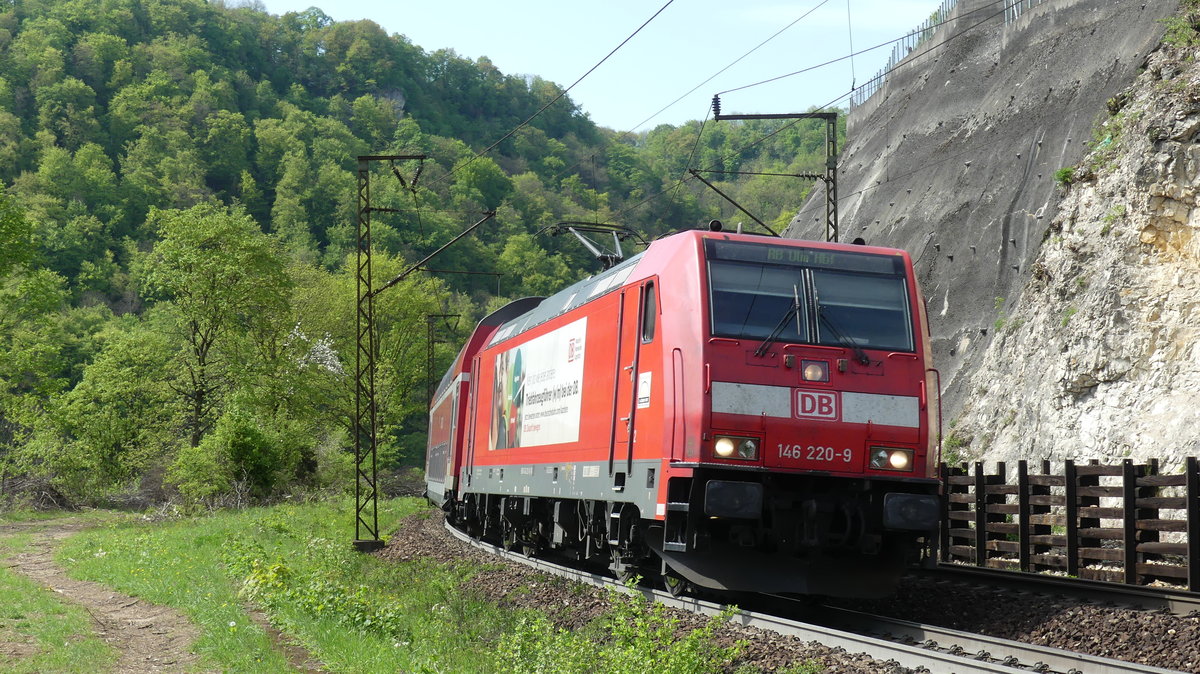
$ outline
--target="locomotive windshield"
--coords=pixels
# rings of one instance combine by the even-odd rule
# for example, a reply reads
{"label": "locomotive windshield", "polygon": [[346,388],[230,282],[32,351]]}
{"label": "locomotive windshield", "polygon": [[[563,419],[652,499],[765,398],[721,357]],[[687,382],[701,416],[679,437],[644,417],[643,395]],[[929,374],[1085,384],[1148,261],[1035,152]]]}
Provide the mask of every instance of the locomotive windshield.
{"label": "locomotive windshield", "polygon": [[914,351],[912,325],[904,268],[900,256],[811,249],[709,239],[706,243],[709,275],[711,326],[713,336],[763,340],[773,337],[776,341],[899,351]]}

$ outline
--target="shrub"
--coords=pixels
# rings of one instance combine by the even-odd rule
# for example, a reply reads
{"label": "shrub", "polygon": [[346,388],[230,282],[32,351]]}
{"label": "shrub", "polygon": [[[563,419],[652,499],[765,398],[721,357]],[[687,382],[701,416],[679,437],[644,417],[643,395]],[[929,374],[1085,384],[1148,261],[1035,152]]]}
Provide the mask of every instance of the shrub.
{"label": "shrub", "polygon": [[1182,0],[1177,15],[1161,20],[1166,27],[1166,32],[1163,39],[1165,43],[1178,47],[1189,47],[1200,46],[1200,0]]}
{"label": "shrub", "polygon": [[249,412],[235,400],[217,422],[214,429],[196,446],[181,450],[168,471],[167,480],[177,486],[182,496],[191,504],[213,505],[216,498],[231,491],[236,486],[242,486],[252,498],[263,499],[272,496],[277,488],[285,486],[298,476],[297,470],[307,449],[307,441],[298,425],[283,419],[264,419]]}
{"label": "shrub", "polygon": [[211,505],[214,498],[228,491],[232,485],[232,475],[227,463],[214,447],[212,442],[202,442],[199,446],[183,448],[167,471],[167,481],[175,485],[186,502],[192,505]]}

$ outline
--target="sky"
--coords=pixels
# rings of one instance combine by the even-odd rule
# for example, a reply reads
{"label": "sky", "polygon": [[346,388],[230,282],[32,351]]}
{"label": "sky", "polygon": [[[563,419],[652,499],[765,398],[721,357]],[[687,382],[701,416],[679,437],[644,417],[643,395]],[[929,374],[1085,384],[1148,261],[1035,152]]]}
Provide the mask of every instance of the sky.
{"label": "sky", "polygon": [[[799,113],[838,100],[852,89],[872,78],[884,66],[891,50],[890,45],[805,73],[737,91],[731,90],[826,62],[898,38],[914,29],[941,4],[939,0],[675,0],[593,72],[570,90],[569,96],[595,123],[620,131],[647,130],[664,123],[676,125],[708,115],[713,94],[722,93],[722,113]],[[315,6],[336,21],[368,19],[429,52],[446,47],[471,60],[486,56],[503,74],[536,75],[568,88],[652,17],[667,0],[583,2],[579,0],[390,0],[262,0],[267,11],[278,15]],[[793,22],[777,37],[719,74],[723,69]]]}

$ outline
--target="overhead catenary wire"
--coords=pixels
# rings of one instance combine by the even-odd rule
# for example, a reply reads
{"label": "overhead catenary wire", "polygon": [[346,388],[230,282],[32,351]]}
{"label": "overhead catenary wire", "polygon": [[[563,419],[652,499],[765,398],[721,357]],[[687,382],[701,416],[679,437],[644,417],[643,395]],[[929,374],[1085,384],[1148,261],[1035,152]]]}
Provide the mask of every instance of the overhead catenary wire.
{"label": "overhead catenary wire", "polygon": [[[854,50],[853,45],[853,35],[851,13],[850,0],[846,0],[848,36],[849,49],[852,54]],[[851,89],[855,89],[856,83],[856,76],[854,66],[854,59],[850,58],[851,74]]]}
{"label": "overhead catenary wire", "polygon": [[[950,43],[966,34],[970,31],[997,17],[1004,15],[1012,6],[1024,0],[996,0],[983,7],[992,7],[998,4],[1006,5],[998,11],[988,15],[979,21],[967,27],[958,33],[949,37],[945,40],[927,51],[916,55],[898,64],[894,70],[897,70],[902,67],[908,67],[928,56],[936,50],[941,49]],[[757,144],[762,142],[776,134],[792,126],[800,120],[796,120],[782,126],[778,129],[739,148],[739,151],[752,147]],[[851,91],[816,109],[823,110],[835,104],[839,101],[850,96],[853,92]],[[729,91],[735,91],[757,85],[757,83],[735,89]],[[964,17],[982,10],[982,8],[966,13]],[[896,40],[892,40],[882,45],[890,44]],[[837,60],[843,60],[848,57],[843,57]],[[812,67],[820,67],[820,65]]]}
{"label": "overhead catenary wire", "polygon": [[480,158],[489,153],[521,129],[527,126],[545,111],[560,100],[570,91],[604,63],[623,47],[672,4],[675,0],[668,0],[659,9],[605,56],[569,86],[564,89],[525,120],[513,128],[486,148],[480,151],[465,162],[453,168],[442,180],[447,180]]}
{"label": "overhead catenary wire", "polygon": [[[818,64],[766,79],[719,92],[718,96],[774,82],[835,64],[895,43],[914,35],[920,31],[912,31],[899,38],[883,42]],[[960,19],[985,10],[998,4],[1005,4],[1005,8],[989,16],[979,23],[982,23],[1003,14],[1012,6],[1023,0],[994,0],[987,4],[955,18]],[[953,19],[947,19],[927,28],[935,28],[951,21]],[[897,69],[912,59],[908,59],[896,65]],[[969,30],[980,24],[976,23],[964,30]]]}
{"label": "overhead catenary wire", "polygon": [[[856,55],[868,52],[883,46],[891,45],[914,34],[915,30],[900,37],[863,50],[855,51],[851,45],[851,53],[846,56],[841,57],[797,71],[763,81],[750,84],[721,92],[717,95],[737,91],[805,72],[828,66],[841,61],[851,58]],[[629,206],[617,213],[614,217],[618,218],[638,208],[652,200],[662,196],[668,192],[677,193],[679,187],[684,183],[692,179],[686,172],[671,185],[644,198],[635,204]],[[995,0],[986,5],[966,13],[957,18],[961,18],[972,15],[998,4],[1005,4],[1005,7],[998,12],[989,15],[983,20],[964,29],[959,35],[966,32],[999,15],[1003,15],[1014,2],[1018,2],[1021,0]],[[739,151],[750,148],[789,128],[802,120],[795,120],[739,148]],[[853,95],[854,87],[852,86],[851,91],[839,96],[826,104],[815,109],[823,110],[835,105],[844,99],[848,100]],[[931,52],[927,52],[897,64],[897,68],[910,65],[920,57]],[[695,156],[695,149],[699,142],[700,136],[703,132],[703,122],[697,137],[697,143],[694,145],[691,157]],[[945,44],[959,36],[956,35],[937,45],[934,49],[942,48]],[[934,28],[948,22],[948,19],[929,27]],[[691,158],[689,158],[688,166],[691,167]],[[713,167],[709,167],[702,170],[708,170]],[[839,202],[844,200],[844,197],[839,199]],[[817,5],[814,10],[822,5]],[[783,31],[778,31],[777,35]]]}
{"label": "overhead catenary wire", "polygon": [[[468,162],[461,164],[445,176],[443,180],[453,175],[472,161],[485,155],[521,128],[527,125],[542,112],[559,99],[607,59],[669,6],[672,2],[667,2],[661,8],[615,49],[557,97],[524,122],[513,129],[487,148],[474,156]],[[905,60],[898,64],[894,70],[910,65],[937,49],[941,48],[951,41],[974,28],[997,16],[1002,15],[1013,5],[1022,0],[995,0],[988,4],[956,17],[960,19],[983,11],[998,4],[1005,4],[1004,8],[997,12],[990,15],[937,45],[932,49]],[[901,37],[865,49],[854,51],[845,56],[776,77],[727,90],[719,93],[729,93],[741,90],[782,79],[830,65],[896,42],[905,39],[915,33],[910,32]],[[691,179],[686,173],[670,185],[642,199],[635,204],[628,206],[615,214],[615,218],[622,216],[669,192],[676,191],[679,186]],[[747,144],[738,149],[742,150],[752,147],[789,128],[797,122],[791,122]],[[848,99],[854,92],[850,91],[815,109],[818,110],[826,109],[844,99]],[[694,157],[707,120],[707,115],[705,121],[701,123],[691,157]],[[778,35],[808,14],[806,13],[787,27],[777,32],[770,38],[754,48],[758,48]],[[754,51],[753,49],[712,76],[715,77],[742,58]],[[682,97],[655,113],[656,116],[682,99]],[[949,19],[927,27],[935,28],[949,22]],[[633,133],[627,132],[618,137],[618,141]],[[845,195],[838,201],[843,201],[851,195]],[[812,9],[809,13],[824,4],[823,2]],[[653,118],[652,116],[640,124]],[[712,77],[704,81],[711,81]],[[691,162],[689,157],[689,168]]]}
{"label": "overhead catenary wire", "polygon": [[[691,166],[697,152],[703,136],[704,129],[708,120],[708,116],[707,112],[705,118],[701,123],[697,133],[697,135],[687,161],[686,168]],[[681,179],[680,181],[676,183],[676,190],[683,184],[684,180]]]}
{"label": "overhead catenary wire", "polygon": [[[614,214],[614,219],[618,219],[622,216],[669,192],[676,189],[682,184],[693,180],[687,172],[670,186],[669,186],[647,196],[638,202]],[[771,138],[781,132],[804,120],[797,119],[787,123],[772,131],[736,149],[738,152],[752,147]],[[818,111],[828,108],[843,100],[848,100],[853,93],[849,91],[817,108]],[[698,170],[705,171],[714,170],[715,164]]]}
{"label": "overhead catenary wire", "polygon": [[[894,70],[913,65],[978,27],[999,16],[1003,15],[1013,6],[1023,0],[997,0],[956,18],[963,18],[1000,4],[1004,5],[1001,9],[972,24],[926,51],[915,55],[899,63]],[[613,216],[618,219],[622,216],[669,192],[676,191],[682,184],[692,179],[686,174],[670,185],[653,194],[647,196],[635,204],[627,207]],[[795,120],[738,148],[739,152],[765,141],[802,120]],[[815,109],[824,110],[853,95],[852,90]],[[800,71],[768,80],[772,81],[839,61],[844,60],[849,57],[841,58]],[[849,198],[873,188],[867,187],[851,194],[839,195],[838,202],[842,202]],[[762,83],[756,83],[730,90],[735,91]],[[877,46],[854,53],[859,54],[879,47]],[[879,46],[884,46],[898,40],[892,40]],[[942,25],[950,20],[946,20],[936,25]],[[712,165],[702,170],[712,170]]]}
{"label": "overhead catenary wire", "polygon": [[[693,87],[688,91],[650,115],[630,129],[625,131],[609,142],[620,142],[631,136],[640,128],[698,90],[703,86],[717,77],[767,44],[830,1],[831,0],[821,0],[820,2],[779,30]],[[561,170],[553,177],[556,180],[569,173],[580,166],[586,160],[581,160],[569,167]]]}
{"label": "overhead catenary wire", "polygon": [[822,0],[786,26],[782,28],[695,86],[691,89],[634,126],[627,134],[631,133],[678,103],[691,94],[764,46],[827,3],[830,0]]}

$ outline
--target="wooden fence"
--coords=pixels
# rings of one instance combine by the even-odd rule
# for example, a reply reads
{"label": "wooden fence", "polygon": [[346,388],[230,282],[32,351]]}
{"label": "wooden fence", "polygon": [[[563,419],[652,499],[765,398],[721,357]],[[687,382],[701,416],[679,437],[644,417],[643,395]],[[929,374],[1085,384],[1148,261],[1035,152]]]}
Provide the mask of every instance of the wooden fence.
{"label": "wooden fence", "polygon": [[1005,463],[997,463],[994,473],[986,473],[982,463],[952,467],[942,464],[943,502],[940,561],[1028,572],[1056,572],[1079,578],[1140,585],[1160,582],[1200,592],[1200,459],[1188,457],[1182,473],[1160,474],[1157,461],[1137,465],[1128,459],[1118,465],[1078,464],[1066,460],[1061,472],[1052,473],[1050,461],[1042,462],[1038,473],[1031,473],[1027,461],[1020,461],[1014,474],[1007,474]]}

